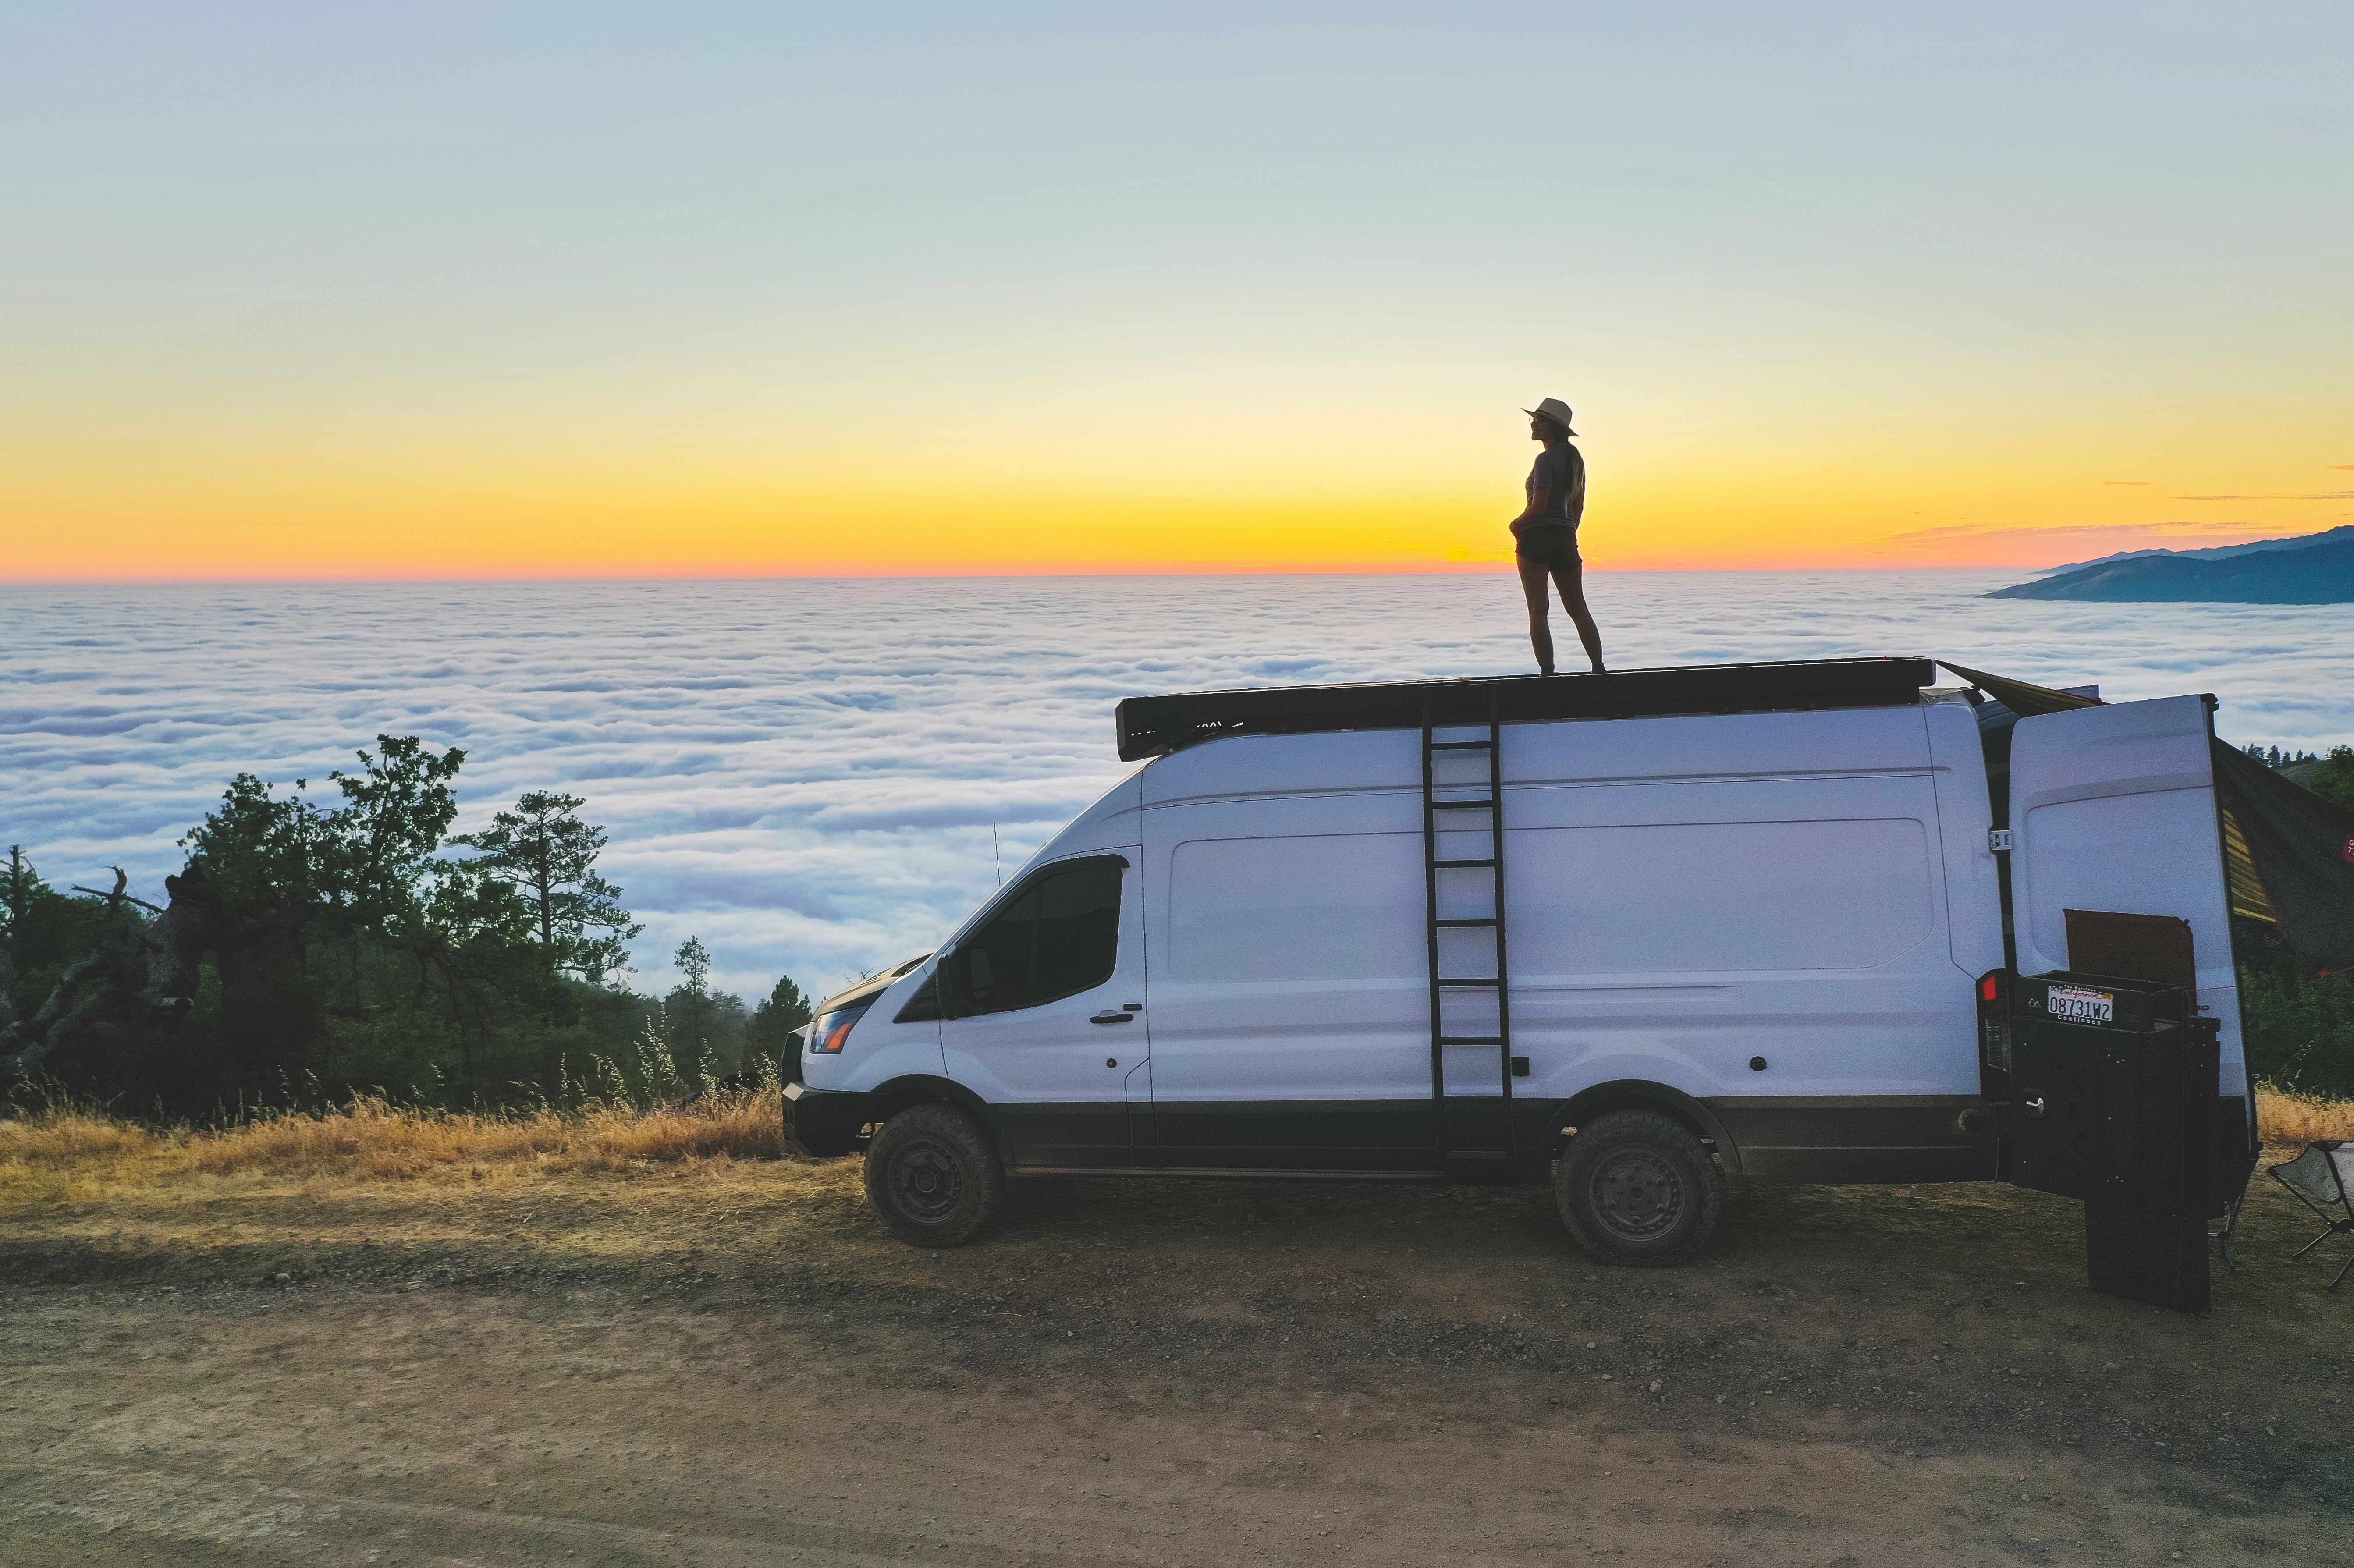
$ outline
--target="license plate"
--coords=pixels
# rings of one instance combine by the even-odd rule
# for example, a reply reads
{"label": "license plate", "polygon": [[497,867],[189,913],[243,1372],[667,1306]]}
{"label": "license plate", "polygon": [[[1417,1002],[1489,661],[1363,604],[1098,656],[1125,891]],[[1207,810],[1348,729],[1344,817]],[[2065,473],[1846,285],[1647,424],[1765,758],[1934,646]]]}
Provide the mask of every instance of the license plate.
{"label": "license plate", "polygon": [[2114,994],[2088,988],[2055,985],[2048,989],[2046,1015],[2059,1022],[2087,1024],[2108,1024],[2114,1022]]}

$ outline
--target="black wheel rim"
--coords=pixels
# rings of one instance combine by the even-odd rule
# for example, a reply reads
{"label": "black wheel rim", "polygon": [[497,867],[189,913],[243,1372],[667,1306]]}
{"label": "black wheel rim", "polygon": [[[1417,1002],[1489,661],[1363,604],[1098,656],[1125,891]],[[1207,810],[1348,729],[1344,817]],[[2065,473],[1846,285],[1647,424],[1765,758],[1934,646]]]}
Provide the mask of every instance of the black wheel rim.
{"label": "black wheel rim", "polygon": [[905,1217],[921,1223],[938,1223],[950,1216],[960,1205],[966,1188],[962,1169],[951,1151],[941,1144],[926,1141],[909,1144],[894,1154],[889,1171],[889,1185],[895,1205]]}
{"label": "black wheel rim", "polygon": [[1686,1205],[1683,1185],[1670,1163],[1649,1150],[1628,1150],[1609,1157],[1596,1173],[1591,1189],[1595,1212],[1604,1228],[1616,1239],[1631,1243],[1654,1241],[1674,1230]]}

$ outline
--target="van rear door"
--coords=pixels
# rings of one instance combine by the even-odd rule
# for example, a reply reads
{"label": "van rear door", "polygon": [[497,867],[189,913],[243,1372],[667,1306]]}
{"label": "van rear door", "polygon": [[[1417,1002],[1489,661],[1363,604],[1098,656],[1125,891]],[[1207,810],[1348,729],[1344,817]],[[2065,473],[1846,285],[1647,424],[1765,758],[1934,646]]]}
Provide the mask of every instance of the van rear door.
{"label": "van rear door", "polygon": [[2024,718],[2015,726],[2010,771],[2011,897],[2019,972],[2027,976],[2064,969],[2120,973],[2121,955],[2147,948],[2151,970],[2131,978],[2171,979],[2157,969],[2194,971],[2197,1006],[2221,1028],[2221,1092],[2243,1125],[2247,1093],[2221,831],[2211,756],[2212,699],[2193,695],[2094,706]]}

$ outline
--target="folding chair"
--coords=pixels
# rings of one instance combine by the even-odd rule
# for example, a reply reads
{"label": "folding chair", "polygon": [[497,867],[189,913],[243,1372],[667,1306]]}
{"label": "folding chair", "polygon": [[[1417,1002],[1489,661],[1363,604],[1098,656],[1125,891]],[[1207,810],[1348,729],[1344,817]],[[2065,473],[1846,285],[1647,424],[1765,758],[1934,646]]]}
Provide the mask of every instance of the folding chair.
{"label": "folding chair", "polygon": [[[2349,1200],[2349,1182],[2354,1180],[2354,1141],[2314,1141],[2295,1160],[2270,1167],[2271,1174],[2326,1223],[2327,1228],[2292,1256],[2292,1261],[2302,1257],[2333,1234],[2354,1235],[2354,1200]],[[2354,1255],[2325,1289],[2334,1290],[2354,1268]]]}

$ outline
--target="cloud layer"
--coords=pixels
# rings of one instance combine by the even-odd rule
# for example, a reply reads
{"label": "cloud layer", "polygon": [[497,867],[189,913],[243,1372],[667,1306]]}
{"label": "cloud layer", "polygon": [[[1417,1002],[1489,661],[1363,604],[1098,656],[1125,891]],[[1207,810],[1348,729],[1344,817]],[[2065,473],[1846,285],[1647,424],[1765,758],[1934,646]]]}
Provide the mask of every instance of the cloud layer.
{"label": "cloud layer", "polygon": [[[1507,576],[1092,578],[0,589],[0,836],[27,847],[53,882],[86,882],[119,863],[150,897],[180,857],[173,845],[239,770],[319,784],[381,730],[466,747],[464,828],[530,788],[570,789],[613,833],[606,868],[646,922],[638,984],[668,984],[670,951],[690,933],[703,937],[730,990],[761,991],[782,971],[816,989],[928,948],[994,886],[993,823],[1007,873],[1127,769],[1113,755],[1111,708],[1125,694],[1225,686],[1511,673],[1529,668],[1517,585]],[[1588,587],[1615,667],[1917,652],[2052,684],[2100,682],[2111,699],[2216,692],[2225,736],[2314,749],[2354,741],[2354,626],[2338,607],[2052,604],[1976,598],[2016,573],[1917,572],[1597,573]]]}

